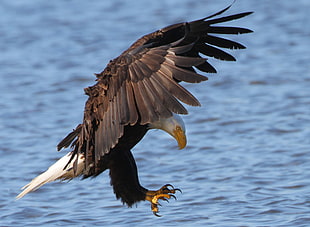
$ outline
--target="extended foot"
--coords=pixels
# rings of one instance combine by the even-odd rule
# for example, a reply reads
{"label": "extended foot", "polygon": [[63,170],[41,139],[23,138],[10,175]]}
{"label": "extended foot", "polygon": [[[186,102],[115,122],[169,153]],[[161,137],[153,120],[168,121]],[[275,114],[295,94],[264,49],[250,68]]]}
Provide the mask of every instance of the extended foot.
{"label": "extended foot", "polygon": [[147,191],[145,199],[151,202],[151,208],[153,212],[153,214],[159,217],[161,216],[159,215],[158,214],[159,210],[158,209],[158,205],[160,205],[158,201],[161,200],[167,201],[168,203],[168,199],[172,198],[176,199],[177,198],[173,195],[177,192],[175,191],[180,191],[181,193],[181,190],[173,187],[172,185],[168,184],[166,184],[158,190],[156,191]]}

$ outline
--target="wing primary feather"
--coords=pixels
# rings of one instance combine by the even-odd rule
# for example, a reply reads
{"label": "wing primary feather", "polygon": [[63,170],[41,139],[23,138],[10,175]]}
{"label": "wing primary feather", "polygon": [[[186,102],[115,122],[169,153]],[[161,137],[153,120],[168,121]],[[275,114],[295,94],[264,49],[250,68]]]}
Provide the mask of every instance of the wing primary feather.
{"label": "wing primary feather", "polygon": [[149,122],[149,115],[146,104],[144,101],[143,95],[140,92],[140,87],[137,83],[131,82],[132,86],[135,100],[137,105],[138,113],[139,111],[140,120],[140,124],[145,124]]}
{"label": "wing primary feather", "polygon": [[150,80],[158,92],[161,91],[162,93],[161,95],[160,93],[160,98],[165,106],[169,109],[169,111],[173,112],[177,114],[186,114],[188,113],[186,109],[171,93],[161,84],[153,77],[150,77]]}
{"label": "wing primary feather", "polygon": [[135,98],[134,99],[133,89],[130,82],[128,82],[127,81],[126,86],[127,96],[126,94],[129,110],[130,114],[130,118],[129,121],[130,125],[132,125],[136,124],[138,120],[138,116]]}
{"label": "wing primary feather", "polygon": [[154,62],[154,65],[157,65],[157,68],[164,60],[165,62],[165,58],[164,56],[166,55],[159,54],[152,50],[151,50],[147,52],[146,53],[143,57],[146,59],[150,59],[149,60]]}
{"label": "wing primary feather", "polygon": [[[139,60],[143,63],[153,72],[157,71],[160,67],[160,64],[165,60],[164,57],[161,56],[160,60],[159,58],[158,60],[158,55],[154,55],[146,54]],[[157,59],[155,58],[156,56],[157,58]]]}
{"label": "wing primary feather", "polygon": [[103,126],[101,121],[99,124],[98,128],[95,133],[95,163],[97,163],[100,158],[102,154],[103,144],[103,143],[107,142],[103,139],[105,138]]}
{"label": "wing primary feather", "polygon": [[[157,86],[157,88],[155,88],[156,84],[153,84],[149,78],[146,78],[143,82],[145,87],[149,92],[150,93],[149,95],[152,100],[152,102],[154,106],[154,112],[156,113],[157,117],[166,118],[172,117],[171,116],[171,110],[170,112],[164,104],[163,106],[163,101],[162,101],[164,97],[163,97],[159,94],[163,94],[162,88]],[[158,98],[162,100],[158,101]],[[158,120],[157,118],[156,120]]]}
{"label": "wing primary feather", "polygon": [[119,132],[120,120],[119,113],[120,115],[119,104],[119,95],[114,98],[116,99],[113,103],[113,108],[112,123],[111,121],[113,130],[112,138],[117,138],[114,140],[112,140],[112,149],[117,144],[119,137]]}
{"label": "wing primary feather", "polygon": [[156,80],[165,87],[166,87],[168,91],[176,97],[176,98],[185,103],[192,106],[200,106],[200,102],[188,91],[178,83],[177,83],[172,79],[164,74],[160,72],[156,73],[153,74],[153,75]]}
{"label": "wing primary feather", "polygon": [[[99,154],[103,156],[104,154],[109,152],[109,148],[111,148],[112,140],[111,142],[112,137],[111,136],[113,132],[112,133],[111,122],[112,117],[111,114],[111,108],[108,108],[107,112],[105,114],[105,121],[103,122],[101,122],[101,124],[104,123],[102,126],[104,130],[103,129],[104,146],[108,149],[103,149],[103,148],[99,150]],[[101,140],[103,139],[101,138],[100,138]]]}
{"label": "wing primary feather", "polygon": [[199,19],[203,21],[205,20],[219,15],[225,12],[226,11],[232,6],[234,2],[222,10],[218,12],[206,17],[202,19]]}
{"label": "wing primary feather", "polygon": [[235,49],[243,49],[247,48],[243,45],[239,43],[226,39],[214,36],[208,35],[204,37],[203,36],[202,41],[212,45],[224,48]]}
{"label": "wing primary feather", "polygon": [[205,55],[216,58],[217,59],[229,61],[236,61],[236,59],[231,55],[219,49],[209,45],[202,43],[196,46],[196,47],[198,51]]}
{"label": "wing primary feather", "polygon": [[[191,31],[195,32],[197,31],[197,27],[201,27],[199,26],[203,24],[206,22],[205,20],[212,18],[224,13],[226,11],[231,7],[233,3],[231,4],[222,10],[218,11],[218,12],[211,15],[203,18],[201,19],[196,20],[189,23],[190,25]],[[207,22],[210,21],[209,19]]]}
{"label": "wing primary feather", "polygon": [[110,121],[110,126],[111,126],[109,130],[111,131],[107,132],[109,131],[105,132],[107,133],[111,132],[110,133],[111,138],[114,138],[114,140],[111,140],[111,145],[110,145],[111,147],[109,148],[113,148],[118,138],[116,131],[116,127],[115,123],[117,120],[116,108],[115,103],[116,103],[114,99],[113,102],[112,101],[110,108],[111,108],[110,112],[111,110],[111,118],[109,119]]}
{"label": "wing primary feather", "polygon": [[241,34],[254,32],[251,30],[246,28],[234,27],[218,26],[209,26],[209,28],[207,30],[208,33],[219,34]]}
{"label": "wing primary feather", "polygon": [[211,73],[217,73],[216,69],[209,63],[207,61],[202,64],[195,67],[202,71],[204,72]]}
{"label": "wing primary feather", "polygon": [[195,57],[180,56],[172,54],[168,54],[167,56],[166,54],[166,59],[169,59],[173,61],[176,66],[185,67],[190,67],[199,65],[205,62],[206,60],[205,58]]}
{"label": "wing primary feather", "polygon": [[141,124],[144,124],[157,121],[158,119],[158,115],[155,110],[156,110],[155,106],[157,101],[156,99],[152,98],[152,94],[150,90],[146,89],[145,84],[145,80],[141,81],[139,81],[138,84],[139,91],[141,95],[143,98],[144,105],[146,106],[146,111],[147,113],[145,117],[145,121],[142,121],[142,116],[141,119]]}
{"label": "wing primary feather", "polygon": [[167,50],[170,48],[167,46],[160,46],[162,47],[154,48],[151,50],[152,54],[155,54],[161,56],[165,56],[167,54]]}
{"label": "wing primary feather", "polygon": [[190,51],[193,47],[195,43],[190,43],[190,44],[179,46],[169,48],[168,52],[169,51],[175,53],[176,55],[186,53]]}
{"label": "wing primary feather", "polygon": [[120,123],[122,125],[124,125],[130,122],[130,113],[128,105],[128,101],[126,95],[127,94],[126,87],[127,87],[125,83],[124,83],[121,88],[120,90],[119,97],[119,105],[121,105],[120,116],[121,116]]}
{"label": "wing primary feather", "polygon": [[[118,138],[121,138],[123,135],[123,125],[124,127],[123,115],[124,111],[123,108],[126,108],[127,104],[128,103],[124,102],[121,94],[119,94],[118,97],[118,102],[116,104],[118,105],[117,109],[118,113],[118,124],[116,126],[118,129]],[[124,88],[120,89],[119,93],[121,93],[123,89]],[[126,115],[127,115],[126,111],[125,114]]]}
{"label": "wing primary feather", "polygon": [[140,61],[141,60],[136,60],[134,64],[136,64],[136,67],[139,68],[139,69],[144,77],[148,77],[151,76],[151,75],[153,72],[150,68],[145,65],[146,64]]}
{"label": "wing primary feather", "polygon": [[184,81],[190,83],[199,83],[199,82],[207,80],[207,77],[185,69],[177,67],[174,65],[169,64],[166,62],[164,62],[161,67],[159,71],[166,74],[167,75],[169,75],[169,71],[172,74],[173,78],[174,78],[180,81]]}
{"label": "wing primary feather", "polygon": [[205,22],[209,24],[212,24],[221,23],[234,20],[239,19],[253,13],[254,12],[243,12],[245,13],[241,13],[232,15],[219,18],[213,19],[206,21]]}

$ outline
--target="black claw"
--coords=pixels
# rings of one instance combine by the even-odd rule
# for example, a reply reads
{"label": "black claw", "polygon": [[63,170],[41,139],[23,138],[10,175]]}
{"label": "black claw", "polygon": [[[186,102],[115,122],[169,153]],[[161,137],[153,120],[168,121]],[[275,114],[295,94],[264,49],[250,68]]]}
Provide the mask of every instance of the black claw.
{"label": "black claw", "polygon": [[181,193],[182,193],[182,190],[178,188],[177,188],[173,190],[178,191]]}
{"label": "black claw", "polygon": [[167,201],[169,204],[169,200],[165,198],[164,198],[161,200]]}
{"label": "black claw", "polygon": [[166,184],[165,186],[164,184],[164,188],[167,188],[169,191],[169,187],[171,187],[173,191],[174,187],[174,186],[170,184]]}
{"label": "black claw", "polygon": [[153,214],[158,217],[162,217],[162,216],[158,214],[158,212],[153,211]]}
{"label": "black claw", "polygon": [[173,197],[176,201],[177,200],[176,196],[172,195],[169,196]]}

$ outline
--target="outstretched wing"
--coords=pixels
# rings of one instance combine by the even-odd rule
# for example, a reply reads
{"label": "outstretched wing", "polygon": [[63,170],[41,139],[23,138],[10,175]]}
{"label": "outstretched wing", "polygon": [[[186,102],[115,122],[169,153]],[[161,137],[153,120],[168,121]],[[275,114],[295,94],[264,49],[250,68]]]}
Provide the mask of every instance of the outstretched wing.
{"label": "outstretched wing", "polygon": [[215,36],[217,34],[238,34],[252,32],[248,29],[236,27],[217,26],[216,24],[241,18],[250,14],[251,12],[242,13],[218,18],[214,18],[227,10],[230,6],[221,11],[205,18],[187,23],[181,23],[172,25],[142,37],[118,57],[110,62],[102,73],[97,74],[97,83],[93,86],[86,88],[85,93],[90,97],[86,103],[83,124],[80,125],[63,140],[58,144],[58,149],[71,145],[75,146],[73,154],[84,153],[87,162],[96,162],[117,144],[119,139],[123,134],[125,125],[145,124],[157,121],[160,118],[170,117],[172,113],[187,114],[186,110],[180,101],[189,105],[196,106],[200,105],[196,98],[178,83],[181,82],[198,83],[208,78],[197,73],[196,69],[209,73],[215,73],[216,71],[201,54],[222,60],[235,61],[234,57],[218,48],[241,49],[245,48],[242,44]]}

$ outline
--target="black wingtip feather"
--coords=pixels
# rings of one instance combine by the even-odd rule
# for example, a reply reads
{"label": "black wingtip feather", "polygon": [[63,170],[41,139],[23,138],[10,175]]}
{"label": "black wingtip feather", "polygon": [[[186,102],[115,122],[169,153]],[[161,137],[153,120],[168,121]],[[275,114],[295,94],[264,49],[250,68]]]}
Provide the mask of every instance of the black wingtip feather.
{"label": "black wingtip feather", "polygon": [[233,41],[219,37],[208,35],[202,39],[204,42],[212,45],[224,48],[233,49],[244,49],[247,48],[243,45],[234,41]]}
{"label": "black wingtip feather", "polygon": [[230,61],[236,61],[236,59],[231,55],[219,49],[209,45],[203,43],[198,46],[197,47],[199,52],[200,52],[205,55],[216,58],[216,59]]}
{"label": "black wingtip feather", "polygon": [[216,18],[211,20],[204,21],[207,22],[208,24],[212,24],[221,23],[234,20],[239,19],[243,17],[247,16],[253,13],[254,12],[243,12],[245,13],[240,13],[232,15],[226,16],[220,18]]}
{"label": "black wingtip feather", "polygon": [[223,13],[229,9],[233,4],[234,2],[222,10],[220,10],[220,11],[209,16],[203,18],[199,20],[196,21],[204,21],[208,19],[219,15]]}
{"label": "black wingtip feather", "polygon": [[253,31],[249,29],[245,28],[238,27],[234,27],[218,26],[209,26],[208,31],[208,33],[217,34],[237,34],[252,33]]}

